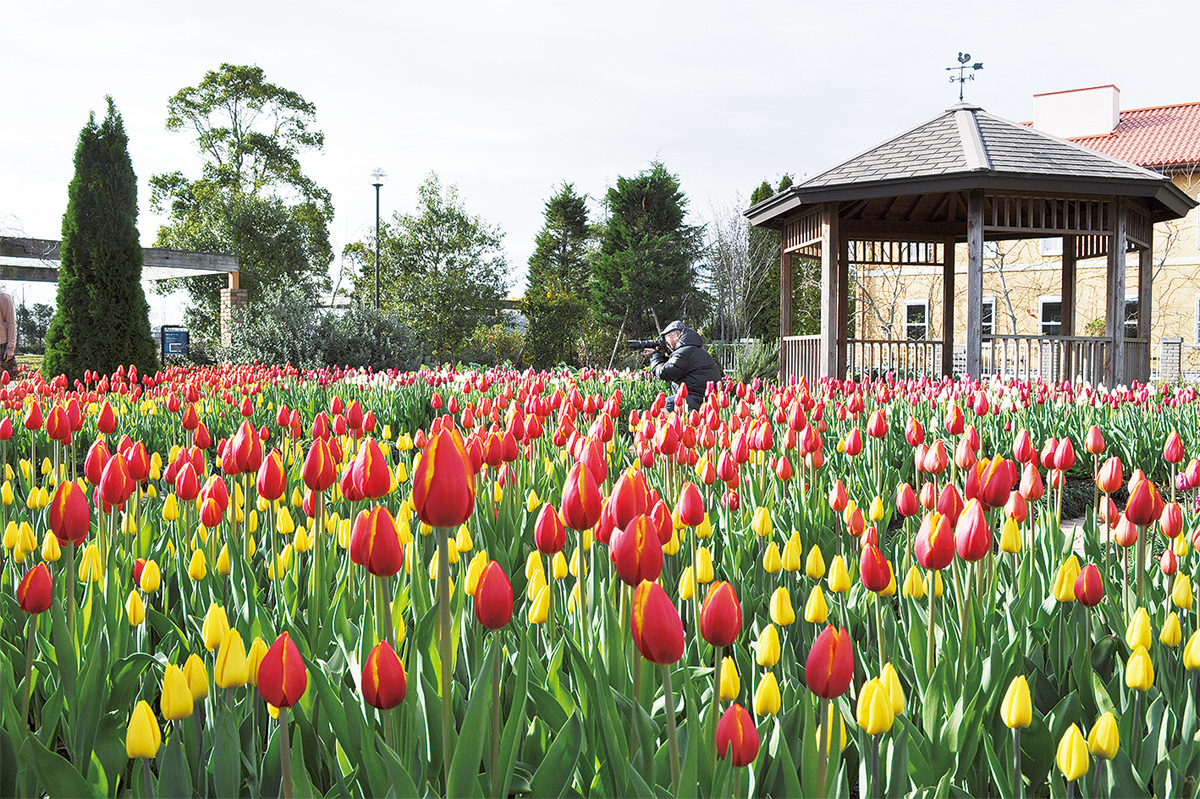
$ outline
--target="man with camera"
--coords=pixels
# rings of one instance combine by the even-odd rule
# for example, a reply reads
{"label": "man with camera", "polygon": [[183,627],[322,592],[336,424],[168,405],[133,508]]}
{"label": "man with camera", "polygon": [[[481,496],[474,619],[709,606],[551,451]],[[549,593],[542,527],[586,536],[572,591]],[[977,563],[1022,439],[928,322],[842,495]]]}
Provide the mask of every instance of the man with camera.
{"label": "man with camera", "polygon": [[[689,410],[699,410],[710,387],[722,378],[722,371],[711,355],[703,349],[704,341],[698,333],[677,320],[672,322],[661,331],[658,342],[637,342],[644,345],[653,343],[658,346],[643,346],[642,354],[650,357],[649,367],[655,376],[672,383],[677,394],[680,383],[687,386],[687,405]],[[674,410],[674,398],[670,397],[667,403],[667,411]]]}

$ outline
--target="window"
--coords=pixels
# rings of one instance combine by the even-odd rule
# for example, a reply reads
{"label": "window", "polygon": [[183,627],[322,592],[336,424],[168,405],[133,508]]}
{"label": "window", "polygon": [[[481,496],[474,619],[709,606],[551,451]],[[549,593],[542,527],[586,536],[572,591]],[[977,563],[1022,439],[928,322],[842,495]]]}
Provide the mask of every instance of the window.
{"label": "window", "polygon": [[982,311],[981,326],[983,337],[995,336],[996,326],[995,322],[996,302],[995,297],[984,297],[982,303]]}
{"label": "window", "polygon": [[1063,241],[1061,237],[1042,238],[1040,241],[1041,254],[1044,256],[1061,256],[1063,253]]}
{"label": "window", "polygon": [[1138,338],[1138,334],[1139,300],[1137,296],[1129,297],[1127,296],[1125,300],[1124,315],[1125,331],[1124,335],[1126,339]]}
{"label": "window", "polygon": [[1000,247],[998,242],[992,241],[985,241],[983,244],[983,257],[986,259],[996,259],[1000,257]]}
{"label": "window", "polygon": [[1057,336],[1062,334],[1062,304],[1060,296],[1044,296],[1039,299],[1040,312],[1039,316],[1040,324],[1040,333],[1044,336]]}
{"label": "window", "polygon": [[905,305],[905,338],[911,340],[924,340],[928,338],[928,300],[906,300]]}

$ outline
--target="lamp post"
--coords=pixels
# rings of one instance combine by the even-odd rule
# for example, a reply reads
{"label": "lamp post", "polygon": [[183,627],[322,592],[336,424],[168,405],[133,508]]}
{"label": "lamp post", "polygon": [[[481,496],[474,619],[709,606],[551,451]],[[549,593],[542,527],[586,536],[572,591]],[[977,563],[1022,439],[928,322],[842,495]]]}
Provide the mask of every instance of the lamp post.
{"label": "lamp post", "polygon": [[381,295],[380,284],[380,188],[386,182],[387,174],[382,168],[376,167],[371,173],[371,185],[375,186],[376,194],[375,237],[375,307],[377,312],[380,308],[380,299]]}

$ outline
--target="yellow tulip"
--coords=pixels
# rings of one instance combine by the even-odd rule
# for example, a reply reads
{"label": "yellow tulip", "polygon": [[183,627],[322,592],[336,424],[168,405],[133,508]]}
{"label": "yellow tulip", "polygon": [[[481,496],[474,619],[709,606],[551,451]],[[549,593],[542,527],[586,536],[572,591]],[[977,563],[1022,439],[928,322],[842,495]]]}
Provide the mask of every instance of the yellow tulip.
{"label": "yellow tulip", "polygon": [[459,553],[465,553],[473,550],[473,540],[467,525],[463,524],[459,529],[457,535],[453,541],[455,550]]}
{"label": "yellow tulip", "polygon": [[1152,641],[1152,629],[1149,616],[1145,608],[1138,608],[1129,623],[1125,635],[1125,640],[1132,650],[1140,646],[1148,650]]}
{"label": "yellow tulip", "polygon": [[139,585],[144,593],[153,594],[160,588],[161,582],[161,570],[155,560],[149,558],[144,565]]}
{"label": "yellow tulip", "polygon": [[140,700],[130,715],[126,740],[126,746],[127,756],[131,759],[139,758],[152,759],[156,756],[161,745],[161,730],[158,722],[150,706],[145,700]]}
{"label": "yellow tulip", "polygon": [[1073,781],[1087,774],[1089,767],[1089,757],[1087,744],[1077,724],[1073,722],[1060,741],[1057,749],[1056,764],[1067,782]]}
{"label": "yellow tulip", "polygon": [[214,683],[221,688],[235,688],[245,685],[249,679],[249,666],[241,637],[236,629],[228,629],[219,647],[214,664]]}
{"label": "yellow tulip", "polygon": [[787,587],[781,586],[772,595],[769,607],[770,619],[777,625],[785,627],[795,622],[796,617]]}
{"label": "yellow tulip", "polygon": [[761,631],[755,647],[757,664],[763,667],[770,668],[777,663],[781,655],[781,645],[776,627],[772,624],[767,624]]}
{"label": "yellow tulip", "polygon": [[[845,721],[839,710],[837,702],[831,702],[823,727],[826,737],[826,748],[832,757],[835,752],[840,755],[845,750],[847,743],[847,735]],[[838,728],[838,734],[835,740],[833,735],[835,720]],[[815,736],[817,746],[820,747],[820,729]]]}
{"label": "yellow tulip", "polygon": [[129,626],[134,627],[143,623],[146,613],[144,603],[136,589],[131,590],[125,605]]}
{"label": "yellow tulip", "polygon": [[469,565],[466,580],[466,591],[469,596],[474,596],[478,581],[483,568],[487,564],[486,553],[481,551],[474,557]]}
{"label": "yellow tulip", "polygon": [[206,613],[202,627],[202,636],[206,650],[210,652],[221,644],[230,628],[227,615],[223,607],[213,602]]}
{"label": "yellow tulip", "polygon": [[1189,554],[1191,549],[1187,535],[1180,535],[1175,538],[1173,546],[1177,558],[1184,558]]}
{"label": "yellow tulip", "polygon": [[184,674],[187,679],[188,686],[194,701],[206,698],[209,694],[209,676],[203,662],[197,654],[192,653],[185,662]]}
{"label": "yellow tulip", "polygon": [[1183,657],[1183,661],[1185,668],[1189,671],[1195,672],[1200,671],[1200,629],[1192,634],[1184,650]]}
{"label": "yellow tulip", "polygon": [[1029,727],[1032,720],[1032,709],[1030,692],[1026,678],[1022,675],[1018,675],[1011,682],[1002,703],[1002,718],[1007,727],[1014,729]]}
{"label": "yellow tulip", "polygon": [[782,699],[777,680],[773,672],[767,672],[765,676],[761,679],[758,687],[755,692],[754,701],[755,714],[759,716],[777,715],[781,709]]}
{"label": "yellow tulip", "polygon": [[189,577],[193,580],[201,580],[206,576],[207,572],[206,560],[203,549],[198,548],[194,551],[190,561],[188,571]]}
{"label": "yellow tulip", "polygon": [[250,685],[257,686],[258,680],[258,673],[263,657],[267,654],[268,648],[264,640],[260,636],[256,636],[247,655],[248,671]]}
{"label": "yellow tulip", "polygon": [[561,551],[553,555],[551,568],[555,579],[563,579],[567,577],[569,572],[568,565],[565,557]]}
{"label": "yellow tulip", "polygon": [[715,574],[710,550],[706,546],[702,546],[696,549],[695,555],[696,559],[694,573],[697,583],[702,584],[707,584],[713,581]]}
{"label": "yellow tulip", "polygon": [[724,657],[721,664],[719,686],[719,700],[723,702],[735,701],[740,693],[740,681],[735,662],[732,657]]}
{"label": "yellow tulip", "polygon": [[856,715],[859,726],[870,735],[876,735],[885,733],[891,729],[895,716],[891,699],[886,689],[878,679],[872,679],[865,684],[859,695]]}
{"label": "yellow tulip", "polygon": [[871,501],[868,512],[868,519],[873,523],[877,523],[883,519],[885,511],[881,498],[877,494]]}
{"label": "yellow tulip", "polygon": [[279,512],[276,518],[276,530],[282,536],[287,536],[292,535],[295,529],[295,525],[291,513],[287,507],[282,507]]}
{"label": "yellow tulip", "polygon": [[792,534],[785,546],[782,553],[782,564],[784,569],[789,572],[795,572],[801,570],[804,565],[804,561],[802,545],[797,531],[793,530]]}
{"label": "yellow tulip", "polygon": [[528,622],[531,624],[540,624],[545,623],[548,617],[550,597],[549,588],[543,584],[529,607],[528,614]]}
{"label": "yellow tulip", "polygon": [[576,546],[572,553],[572,554],[569,564],[569,572],[571,576],[578,577],[580,569],[580,547]]}
{"label": "yellow tulip", "polygon": [[769,512],[765,507],[759,506],[754,512],[751,523],[751,528],[758,537],[765,537],[770,536],[773,531],[773,524]]}
{"label": "yellow tulip", "polygon": [[530,489],[527,496],[526,507],[527,513],[531,514],[540,506],[541,501],[534,489]]}
{"label": "yellow tulip", "polygon": [[700,525],[696,529],[695,533],[698,539],[707,539],[712,537],[712,529],[710,520],[708,515],[706,512]]}
{"label": "yellow tulip", "polygon": [[314,537],[310,535],[306,527],[302,526],[295,530],[293,537],[293,547],[296,552],[304,553],[310,550],[314,543]]}
{"label": "yellow tulip", "polygon": [[545,576],[543,563],[539,552],[535,550],[530,552],[527,558],[525,566],[525,577],[530,580],[535,579],[534,575],[538,573],[541,577],[544,584]]}
{"label": "yellow tulip", "polygon": [[1153,685],[1154,677],[1154,668],[1150,657],[1146,648],[1138,645],[1134,650],[1126,664],[1125,679],[1127,687],[1133,690],[1146,691]]}
{"label": "yellow tulip", "polygon": [[1022,543],[1019,528],[1015,520],[1009,517],[1002,526],[999,546],[1001,551],[1007,553],[1016,553],[1020,552]]}
{"label": "yellow tulip", "polygon": [[41,549],[41,556],[43,560],[49,563],[57,562],[61,556],[61,548],[57,538],[52,532],[47,532],[44,537]]}
{"label": "yellow tulip", "polygon": [[804,614],[805,620],[810,623],[821,624],[825,622],[828,617],[828,607],[823,594],[822,587],[818,584],[814,585],[806,602]]}
{"label": "yellow tulip", "polygon": [[[1193,604],[1193,592],[1190,576],[1181,571],[1176,574],[1172,590],[1172,601],[1177,608],[1186,611],[1190,611]],[[1181,539],[1186,537],[1180,536]]]}
{"label": "yellow tulip", "polygon": [[807,576],[813,580],[819,580],[825,575],[826,569],[825,563],[820,548],[814,545],[810,550],[806,560],[805,568]]}
{"label": "yellow tulip", "polygon": [[1113,760],[1119,748],[1119,732],[1117,723],[1113,713],[1109,711],[1104,713],[1096,722],[1089,733],[1087,740],[1088,748],[1091,755],[1108,760]]}
{"label": "yellow tulip", "polygon": [[906,575],[903,587],[903,596],[917,600],[923,599],[926,593],[919,569],[916,565],[912,565]]}
{"label": "yellow tulip", "polygon": [[498,505],[502,502],[504,493],[502,488],[498,482],[497,482],[494,487],[492,495],[493,503]]}
{"label": "yellow tulip", "polygon": [[932,578],[933,588],[936,598],[941,598],[944,591],[944,585],[940,570],[938,570],[926,578],[924,589],[927,594],[930,589],[929,583]]}
{"label": "yellow tulip", "polygon": [[881,673],[879,680],[886,692],[891,702],[894,714],[899,715],[904,712],[906,701],[906,696],[896,670],[890,662],[885,665]]}
{"label": "yellow tulip", "polygon": [[0,489],[0,501],[6,506],[11,506],[13,503],[13,491],[10,480],[7,480]]}
{"label": "yellow tulip", "polygon": [[1173,648],[1179,644],[1182,639],[1182,633],[1179,618],[1175,612],[1171,612],[1168,616],[1159,637],[1160,643],[1169,648]]}
{"label": "yellow tulip", "polygon": [[526,596],[527,600],[532,602],[536,600],[541,591],[548,585],[543,571],[539,570],[533,572],[533,576],[527,581]]}
{"label": "yellow tulip", "polygon": [[780,552],[776,543],[773,541],[768,544],[763,556],[763,570],[770,574],[776,574],[782,570],[782,561]]}
{"label": "yellow tulip", "polygon": [[1057,572],[1053,587],[1053,594],[1056,600],[1061,603],[1075,602],[1074,584],[1080,573],[1080,567],[1077,556],[1073,555],[1062,564]]}
{"label": "yellow tulip", "polygon": [[852,584],[851,578],[842,555],[836,555],[832,562],[827,580],[830,590],[836,593],[848,592]]}
{"label": "yellow tulip", "polygon": [[247,532],[250,536],[258,532],[258,512],[256,509],[252,509],[247,520]]}
{"label": "yellow tulip", "polygon": [[216,570],[219,575],[224,576],[228,576],[231,571],[230,557],[227,544],[223,546],[216,563]]}
{"label": "yellow tulip", "polygon": [[15,521],[10,521],[6,526],[3,538],[3,545],[6,550],[13,550],[16,548],[20,532],[19,524]]}
{"label": "yellow tulip", "polygon": [[78,571],[79,580],[85,582],[89,581],[100,582],[104,576],[104,570],[96,543],[91,543],[85,548]]}
{"label": "yellow tulip", "polygon": [[679,596],[682,601],[690,601],[695,595],[696,584],[693,578],[693,570],[691,566],[687,566],[684,570],[679,579],[678,588]]}
{"label": "yellow tulip", "polygon": [[183,719],[192,716],[194,707],[194,700],[184,671],[174,664],[168,664],[164,675],[162,693],[160,699],[160,710],[164,719],[169,721]]}

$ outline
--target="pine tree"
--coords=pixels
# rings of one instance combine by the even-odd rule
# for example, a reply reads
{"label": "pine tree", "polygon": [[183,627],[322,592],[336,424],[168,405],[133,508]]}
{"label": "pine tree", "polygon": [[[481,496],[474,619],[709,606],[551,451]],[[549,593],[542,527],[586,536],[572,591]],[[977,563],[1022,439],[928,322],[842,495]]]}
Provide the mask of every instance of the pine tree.
{"label": "pine tree", "polygon": [[46,336],[46,352],[41,371],[47,376],[62,374],[74,381],[88,369],[107,375],[123,365],[135,365],[142,374],[157,370],[156,347],[150,332],[149,309],[141,283],[143,256],[136,227],[137,187],[122,119],[109,96],[105,121],[97,125],[94,113],[81,131],[75,155],[75,173],[68,189],[68,204],[63,223],[56,312]]}
{"label": "pine tree", "polygon": [[536,250],[530,258],[527,290],[521,302],[521,309],[529,323],[525,339],[524,360],[531,365],[542,367],[558,364],[578,365],[577,341],[587,314],[587,296],[590,273],[587,259],[590,237],[585,199],[574,191],[572,184],[565,183],[560,192],[547,201],[545,207],[545,224],[536,239]]}

